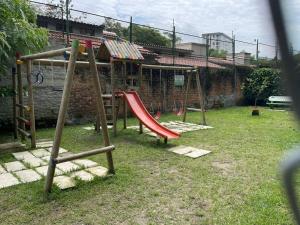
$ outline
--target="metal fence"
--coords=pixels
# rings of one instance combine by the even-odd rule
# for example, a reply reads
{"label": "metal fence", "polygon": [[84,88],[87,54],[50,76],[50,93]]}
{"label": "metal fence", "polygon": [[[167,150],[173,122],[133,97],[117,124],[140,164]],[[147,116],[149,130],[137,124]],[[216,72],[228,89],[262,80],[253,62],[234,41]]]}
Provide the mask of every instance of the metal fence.
{"label": "metal fence", "polygon": [[[128,20],[123,20],[89,12],[87,12],[69,7],[66,4],[62,5],[47,4],[34,1],[30,1],[33,7],[37,10],[38,14],[61,19],[61,34],[66,37],[66,44],[69,44],[70,39],[70,35],[72,35],[72,30],[70,26],[70,21],[72,21],[100,26],[101,25],[105,25],[105,30],[115,32],[119,37],[143,46],[147,46],[151,49],[169,49],[169,51],[164,50],[164,54],[174,58],[170,60],[175,64],[175,57],[181,56],[180,51],[185,48],[181,43],[190,42],[197,43],[202,45],[202,51],[191,53],[191,57],[202,58],[206,63],[213,62],[217,62],[226,59],[232,63],[233,65],[240,64],[240,60],[245,58],[241,56],[241,52],[247,52],[251,54],[250,63],[256,65],[262,64],[268,62],[269,66],[279,67],[279,49],[276,44],[264,43],[260,42],[258,39],[252,40],[242,40],[236,39],[234,34],[227,40],[221,40],[210,37],[209,38],[191,33],[186,33],[176,30],[174,23],[170,25],[170,29],[166,29],[140,24],[135,22],[133,17],[128,18]],[[214,43],[219,43],[219,45],[226,46],[227,52],[222,52],[214,51]],[[152,34],[152,38],[148,40],[146,39],[140,40],[146,28],[150,28],[146,31]],[[292,50],[296,53],[300,51]],[[209,61],[209,56],[213,57]]]}

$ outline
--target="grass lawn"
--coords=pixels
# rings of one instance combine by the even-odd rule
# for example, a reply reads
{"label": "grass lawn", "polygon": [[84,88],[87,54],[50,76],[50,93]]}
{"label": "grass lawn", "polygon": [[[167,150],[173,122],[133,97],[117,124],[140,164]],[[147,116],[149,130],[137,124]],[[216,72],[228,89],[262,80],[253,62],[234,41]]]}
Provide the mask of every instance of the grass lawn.
{"label": "grass lawn", "polygon": [[[184,133],[180,139],[170,141],[168,145],[161,144],[157,145],[155,139],[146,135],[139,135],[135,130],[121,130],[121,120],[118,136],[110,140],[117,148],[113,153],[116,170],[116,175],[105,179],[97,179],[90,183],[82,184],[71,190],[61,191],[55,188],[48,203],[43,201],[43,181],[13,187],[0,190],[0,224],[7,224],[189,224],[293,224],[292,217],[286,204],[286,200],[283,194],[278,174],[278,165],[284,153],[298,142],[300,138],[298,129],[291,112],[270,111],[262,108],[260,117],[252,117],[250,107],[235,107],[221,110],[212,110],[207,113],[208,124],[214,127],[213,129]],[[81,126],[70,126],[65,128],[62,143],[62,147],[75,152],[100,147],[103,138],[91,131],[84,130]],[[165,150],[176,145],[186,145],[198,147],[212,151],[212,153],[197,159],[186,158]],[[38,130],[38,138],[52,138],[54,134],[54,128]],[[198,122],[200,117],[199,113],[189,113],[188,122]],[[98,155],[90,158],[106,166],[105,155]],[[173,115],[167,115],[162,117],[161,121],[178,120],[179,118]],[[11,160],[8,155],[0,157],[1,162]],[[0,142],[4,142],[9,137],[1,135]],[[129,119],[129,124],[137,124],[136,119]]]}

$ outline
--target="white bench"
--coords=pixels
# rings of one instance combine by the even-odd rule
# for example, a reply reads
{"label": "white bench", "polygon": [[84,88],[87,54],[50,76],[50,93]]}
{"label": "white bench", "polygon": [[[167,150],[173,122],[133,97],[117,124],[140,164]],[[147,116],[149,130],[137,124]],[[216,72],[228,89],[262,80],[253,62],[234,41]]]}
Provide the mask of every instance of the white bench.
{"label": "white bench", "polygon": [[269,105],[271,109],[272,108],[275,106],[290,106],[292,105],[292,101],[291,97],[287,96],[270,96],[268,99],[267,105]]}

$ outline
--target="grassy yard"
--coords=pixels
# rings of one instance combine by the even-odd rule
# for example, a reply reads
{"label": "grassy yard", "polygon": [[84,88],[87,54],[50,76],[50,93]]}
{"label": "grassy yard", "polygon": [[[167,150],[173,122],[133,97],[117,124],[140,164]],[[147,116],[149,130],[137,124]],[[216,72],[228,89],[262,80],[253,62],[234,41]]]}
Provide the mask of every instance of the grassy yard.
{"label": "grassy yard", "polygon": [[[120,125],[118,136],[110,139],[117,148],[113,153],[116,170],[116,176],[104,179],[98,179],[86,184],[81,184],[72,190],[62,191],[55,189],[49,202],[43,202],[43,181],[13,187],[0,190],[0,224],[7,224],[188,224],[292,224],[293,222],[284,198],[278,174],[278,166],[283,154],[300,140],[299,132],[291,112],[272,111],[262,108],[260,117],[251,117],[249,107],[237,107],[221,110],[212,110],[207,113],[207,121],[214,129],[184,133],[179,140],[170,141],[168,145],[161,144],[157,145],[155,139],[145,135],[140,135],[132,130],[122,130]],[[69,126],[64,129],[64,136],[62,142],[62,147],[75,152],[99,147],[103,139],[92,131],[86,131],[80,126]],[[176,145],[189,145],[213,151],[209,155],[196,159],[180,156],[165,150]],[[54,129],[40,129],[38,133],[38,138],[53,138]],[[198,113],[189,113],[188,122],[198,122],[200,117]],[[105,155],[90,157],[106,167]],[[179,120],[173,115],[162,116],[162,121]],[[2,156],[1,161],[11,160],[9,156]],[[136,119],[129,119],[130,124],[137,124]],[[8,138],[2,135],[0,142]]]}

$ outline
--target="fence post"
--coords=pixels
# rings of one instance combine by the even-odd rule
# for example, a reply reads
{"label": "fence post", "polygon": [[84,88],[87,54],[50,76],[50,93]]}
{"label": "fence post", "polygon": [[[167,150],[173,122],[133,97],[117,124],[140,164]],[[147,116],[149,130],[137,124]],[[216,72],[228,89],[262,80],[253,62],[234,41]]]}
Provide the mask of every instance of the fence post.
{"label": "fence post", "polygon": [[132,21],[132,15],[130,18],[129,34],[129,40],[131,44],[132,42],[132,24],[133,26]]}
{"label": "fence post", "polygon": [[259,64],[258,58],[259,56],[259,41],[260,40],[256,39],[256,57],[257,67]]}
{"label": "fence post", "polygon": [[69,37],[70,32],[69,27],[69,12],[70,14],[69,7],[69,0],[66,0],[66,26],[67,40],[67,44],[69,47],[69,40],[70,42]]}
{"label": "fence post", "polygon": [[232,55],[233,65],[234,81],[234,100],[236,104],[237,96],[237,80],[236,67],[236,63],[235,59],[236,61],[235,52],[235,35],[232,35]]}

